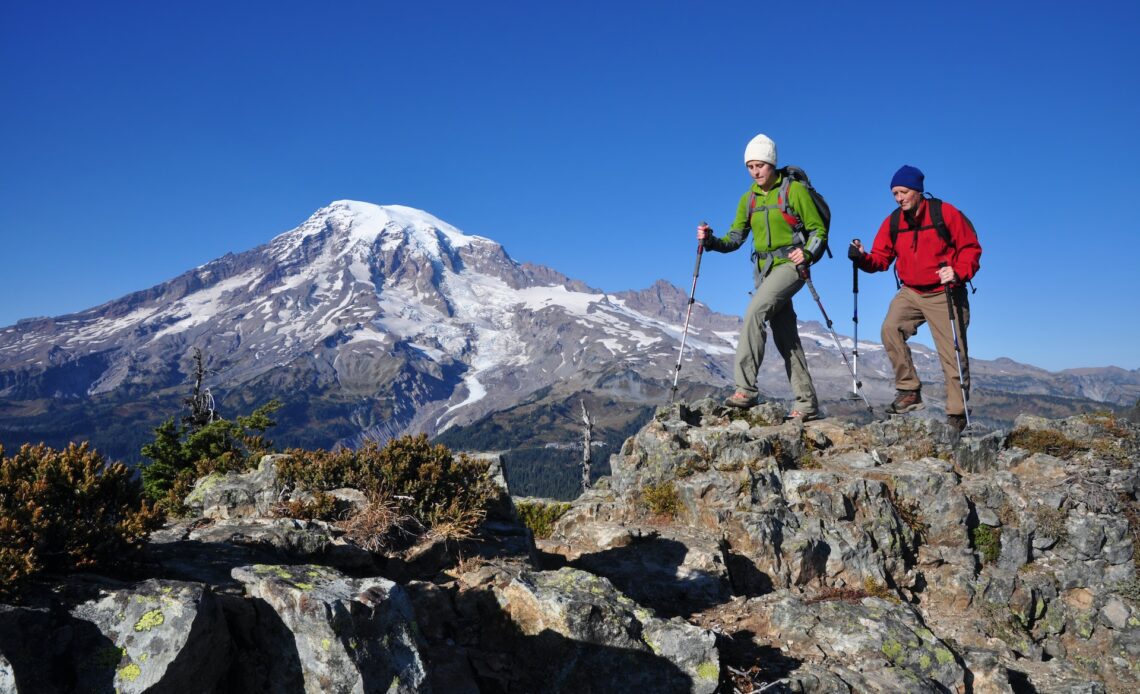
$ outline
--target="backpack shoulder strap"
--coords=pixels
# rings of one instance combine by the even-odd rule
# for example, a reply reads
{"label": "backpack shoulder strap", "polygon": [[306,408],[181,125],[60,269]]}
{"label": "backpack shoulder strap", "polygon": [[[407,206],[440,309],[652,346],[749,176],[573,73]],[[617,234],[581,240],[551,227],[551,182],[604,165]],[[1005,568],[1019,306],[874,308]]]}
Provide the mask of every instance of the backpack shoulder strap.
{"label": "backpack shoulder strap", "polygon": [[749,191],[748,211],[745,222],[745,230],[751,231],[751,218],[755,211],[757,197],[754,191]]}
{"label": "backpack shoulder strap", "polygon": [[788,195],[792,184],[794,180],[792,176],[786,173],[784,173],[779,192],[779,202],[782,208],[788,211],[791,211]]}
{"label": "backpack shoulder strap", "polygon": [[[931,197],[928,201],[931,205],[931,220],[938,233],[949,248],[956,248],[949,229],[944,220],[942,205],[944,202],[939,199]],[[959,210],[959,214],[976,236],[976,230],[971,220],[963,213]],[[971,280],[966,280],[973,294],[977,291]]]}
{"label": "backpack shoulder strap", "polygon": [[953,240],[949,229],[944,220],[943,211],[943,201],[937,198],[932,197],[927,200],[930,209],[931,221],[937,232],[947,246],[954,247]]}
{"label": "backpack shoulder strap", "polygon": [[803,224],[802,220],[792,207],[790,203],[789,196],[791,186],[795,179],[793,175],[789,172],[790,167],[786,167],[780,170],[783,176],[778,195],[778,203],[780,211],[795,233],[803,234]]}
{"label": "backpack shoulder strap", "polygon": [[[897,244],[897,238],[900,228],[902,212],[901,207],[896,207],[889,217],[889,231],[892,248],[896,248]],[[902,284],[898,274],[897,263],[892,263],[892,269],[897,289],[901,288]],[[897,257],[897,248],[895,251]]]}
{"label": "backpack shoulder strap", "polygon": [[902,211],[901,207],[897,207],[890,215],[889,230],[892,247],[896,246],[898,233],[899,234]]}

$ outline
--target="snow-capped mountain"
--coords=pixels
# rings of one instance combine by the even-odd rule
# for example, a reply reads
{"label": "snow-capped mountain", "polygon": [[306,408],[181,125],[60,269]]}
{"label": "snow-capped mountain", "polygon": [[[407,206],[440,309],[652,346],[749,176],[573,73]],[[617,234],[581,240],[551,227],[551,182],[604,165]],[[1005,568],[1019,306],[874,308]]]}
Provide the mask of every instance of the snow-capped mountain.
{"label": "snow-capped mountain", "polygon": [[[260,248],[215,260],[168,282],[78,314],[23,321],[0,332],[0,397],[9,402],[50,401],[60,405],[88,400],[116,401],[173,388],[185,392],[193,348],[200,348],[210,369],[205,382],[218,394],[253,393],[266,399],[302,400],[311,412],[344,421],[334,429],[340,439],[415,431],[436,432],[454,422],[468,422],[548,384],[612,372],[614,365],[664,378],[669,357],[675,357],[680,328],[676,318],[639,310],[620,296],[602,293],[546,268],[515,263],[494,240],[466,234],[427,213],[407,207],[339,200]],[[725,355],[732,353],[736,320],[703,311],[694,323],[689,343],[705,362],[700,371],[710,383],[724,382]]]}
{"label": "snow-capped mountain", "polygon": [[[219,400],[224,417],[244,413],[274,397],[285,404],[278,417],[296,430],[315,432],[301,442],[321,446],[410,432],[434,433],[503,409],[549,385],[612,393],[616,397],[656,404],[669,399],[688,295],[663,280],[646,290],[606,294],[544,267],[516,263],[496,241],[465,233],[427,213],[407,207],[338,200],[261,247],[217,259],[162,284],[77,314],[23,321],[0,331],[0,438],[7,443],[57,436],[89,437],[111,417],[132,416],[147,424],[179,413],[190,386],[193,350],[200,348],[209,370],[205,382]],[[728,388],[740,318],[713,313],[699,302],[694,307],[680,377],[685,390]],[[801,334],[821,399],[838,398],[851,390],[851,378],[829,333],[818,323],[801,323]],[[868,395],[879,402],[890,400],[891,373],[880,345],[861,341],[859,371]],[[782,363],[770,343],[760,387],[777,397],[788,394]],[[935,354],[916,346],[916,360],[925,377],[941,379]],[[989,367],[976,362],[975,375]]]}

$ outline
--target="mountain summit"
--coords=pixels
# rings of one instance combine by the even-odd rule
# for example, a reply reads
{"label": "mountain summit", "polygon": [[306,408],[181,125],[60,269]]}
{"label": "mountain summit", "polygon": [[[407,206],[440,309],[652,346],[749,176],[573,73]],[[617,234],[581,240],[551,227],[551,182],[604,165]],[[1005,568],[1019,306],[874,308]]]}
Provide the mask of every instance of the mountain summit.
{"label": "mountain summit", "polygon": [[[202,349],[209,372],[206,379],[226,414],[272,397],[286,402],[282,415],[296,424],[314,423],[327,430],[322,445],[414,431],[436,432],[455,422],[469,422],[556,382],[581,380],[584,385],[616,364],[664,376],[681,328],[663,316],[660,304],[639,310],[644,298],[609,295],[543,267],[516,263],[496,241],[467,234],[421,210],[344,200],[321,209],[298,227],[253,250],[224,256],[162,284],[77,314],[24,321],[0,331],[0,397],[9,404],[34,402],[36,417],[64,409],[139,400],[145,394],[170,401],[168,416],[179,411],[178,398],[186,395],[194,348]],[[737,329],[735,320],[706,311],[691,329],[698,354],[726,363]],[[723,384],[726,374],[710,362],[700,371],[708,383]],[[702,337],[700,324],[719,328]]]}

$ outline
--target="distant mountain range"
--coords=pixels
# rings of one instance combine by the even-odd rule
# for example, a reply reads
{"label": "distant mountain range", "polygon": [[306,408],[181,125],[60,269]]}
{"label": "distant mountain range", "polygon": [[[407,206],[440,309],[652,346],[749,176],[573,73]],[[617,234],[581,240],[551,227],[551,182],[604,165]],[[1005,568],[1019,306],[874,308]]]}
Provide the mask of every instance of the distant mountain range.
{"label": "distant mountain range", "polygon": [[[23,320],[0,331],[0,442],[9,450],[24,442],[87,440],[111,457],[133,461],[159,421],[184,414],[183,398],[190,394],[195,347],[205,355],[208,385],[223,415],[232,419],[274,398],[283,402],[272,437],[280,445],[328,448],[412,432],[462,432],[527,403],[540,408],[588,398],[603,420],[608,407],[628,425],[631,413],[668,401],[688,294],[663,280],[644,290],[607,294],[545,267],[515,262],[496,241],[465,233],[427,213],[407,207],[338,200],[295,228],[250,251],[227,255],[156,286],[76,314]],[[1006,359],[972,361],[978,417],[995,425],[1010,421],[1017,411],[1036,411],[1055,416],[1078,410],[1132,405],[1140,395],[1140,372],[1109,368],[1050,372]],[[741,319],[716,313],[698,302],[694,307],[680,378],[680,397],[727,392],[731,386],[731,363]],[[828,412],[857,416],[862,404],[842,399],[852,381],[829,334],[819,323],[805,322],[800,327],[814,378]],[[887,403],[893,393],[889,366],[879,344],[860,341],[859,375],[873,404]],[[761,388],[776,399],[788,395],[783,366],[773,350],[761,373]],[[914,355],[936,408],[940,378],[936,355],[918,345]],[[532,421],[529,442],[553,437],[564,423]]]}

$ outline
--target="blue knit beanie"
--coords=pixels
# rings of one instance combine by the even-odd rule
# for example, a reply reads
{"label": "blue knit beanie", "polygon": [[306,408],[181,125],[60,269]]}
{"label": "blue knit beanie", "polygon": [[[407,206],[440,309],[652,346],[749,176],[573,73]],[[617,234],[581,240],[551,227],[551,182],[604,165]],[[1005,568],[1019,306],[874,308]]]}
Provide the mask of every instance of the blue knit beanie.
{"label": "blue knit beanie", "polygon": [[902,186],[920,192],[924,192],[924,175],[918,168],[908,165],[903,165],[894,175],[891,181],[890,187]]}

